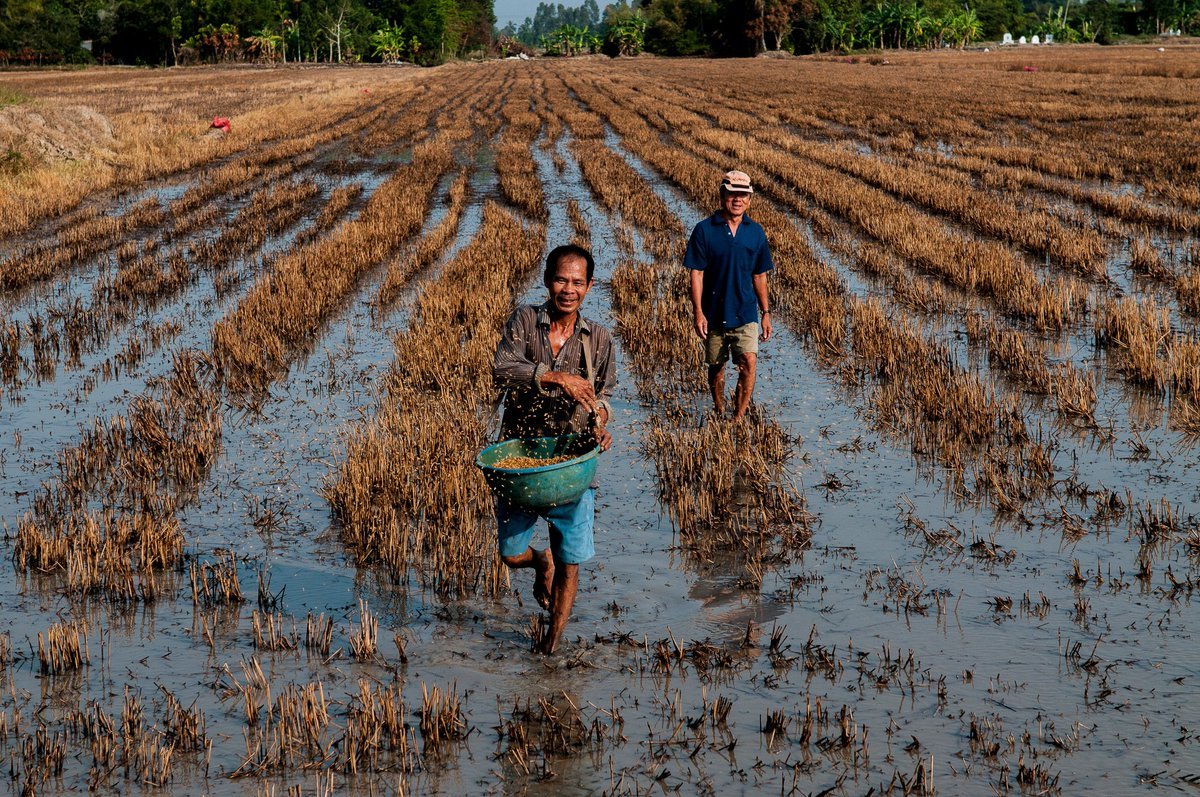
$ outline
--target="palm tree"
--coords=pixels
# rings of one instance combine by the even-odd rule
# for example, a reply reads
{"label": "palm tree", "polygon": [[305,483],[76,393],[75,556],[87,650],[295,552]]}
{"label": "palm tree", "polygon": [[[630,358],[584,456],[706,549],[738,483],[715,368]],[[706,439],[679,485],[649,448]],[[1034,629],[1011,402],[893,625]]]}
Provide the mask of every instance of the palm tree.
{"label": "palm tree", "polygon": [[974,9],[966,9],[965,11],[955,16],[952,21],[953,33],[958,48],[962,49],[969,43],[979,38],[982,31],[982,24],[978,18]]}
{"label": "palm tree", "polygon": [[1052,34],[1057,42],[1064,43],[1079,42],[1079,34],[1067,21],[1067,15],[1069,7],[1069,2],[1058,9],[1047,9],[1045,18],[1039,28],[1040,32]]}
{"label": "palm tree", "polygon": [[928,19],[920,7],[914,2],[909,0],[895,3],[894,17],[896,26],[896,46],[900,49],[907,48],[920,41],[923,31],[923,27],[928,25]]}
{"label": "palm tree", "polygon": [[875,6],[869,9],[864,13],[862,22],[863,31],[872,43],[877,39],[879,48],[884,49],[884,37],[887,30],[886,16],[882,2],[877,2]]}
{"label": "palm tree", "polygon": [[548,51],[556,50],[560,54],[568,57],[583,51],[588,43],[588,28],[565,24],[543,37],[543,47]]}
{"label": "palm tree", "polygon": [[935,49],[940,49],[944,46],[947,39],[957,40],[955,36],[956,32],[955,23],[956,15],[952,13],[946,13],[930,19],[925,29],[929,46]]}
{"label": "palm tree", "polygon": [[847,20],[838,18],[831,15],[821,19],[819,28],[823,46],[826,42],[831,49],[847,51],[853,48],[855,41],[855,32],[853,24]]}
{"label": "palm tree", "polygon": [[1185,0],[1181,4],[1177,27],[1180,31],[1186,35],[1193,35],[1200,26],[1200,0]]}
{"label": "palm tree", "polygon": [[389,27],[377,30],[371,35],[370,42],[373,48],[373,54],[386,62],[396,62],[402,59],[406,46],[405,31],[403,26],[389,26]]}
{"label": "palm tree", "polygon": [[607,35],[607,41],[615,45],[620,55],[635,55],[641,52],[644,46],[644,36],[647,25],[646,19],[639,12],[632,15],[626,16],[611,23]]}
{"label": "palm tree", "polygon": [[927,24],[927,18],[918,4],[912,0],[888,0],[879,4],[863,18],[873,36],[878,35],[881,50],[885,45],[885,41],[890,42],[893,47],[900,49],[907,47],[920,40],[923,25]]}
{"label": "palm tree", "polygon": [[928,15],[920,5],[912,5],[913,17],[908,44],[910,47],[919,45],[925,47],[929,46],[935,25],[934,18]]}

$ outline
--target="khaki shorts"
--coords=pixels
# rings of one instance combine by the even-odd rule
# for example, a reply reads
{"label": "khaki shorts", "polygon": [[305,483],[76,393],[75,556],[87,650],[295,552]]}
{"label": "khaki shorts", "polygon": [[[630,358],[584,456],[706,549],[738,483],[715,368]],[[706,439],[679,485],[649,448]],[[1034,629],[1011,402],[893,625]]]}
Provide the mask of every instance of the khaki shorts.
{"label": "khaki shorts", "polygon": [[713,366],[722,365],[732,357],[736,359],[740,354],[757,354],[759,339],[759,324],[752,322],[735,328],[710,330],[705,345],[706,364]]}

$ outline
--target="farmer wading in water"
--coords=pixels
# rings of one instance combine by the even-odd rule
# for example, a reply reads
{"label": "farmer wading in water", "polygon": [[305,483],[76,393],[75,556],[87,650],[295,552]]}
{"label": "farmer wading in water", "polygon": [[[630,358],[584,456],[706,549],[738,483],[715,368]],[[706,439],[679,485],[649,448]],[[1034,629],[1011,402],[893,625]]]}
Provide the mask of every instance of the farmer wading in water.
{"label": "farmer wading in water", "polygon": [[[494,356],[493,375],[497,387],[507,392],[501,435],[506,439],[593,432],[603,452],[612,444],[606,428],[612,413],[608,400],[616,387],[616,368],[611,335],[606,329],[580,315],[580,307],[593,284],[594,262],[589,250],[573,245],[556,247],[547,257],[544,281],[549,297],[544,304],[518,307],[506,324]],[[594,556],[593,534],[595,482],[575,503],[539,510],[513,506],[497,496],[495,506],[500,555],[507,567],[535,569],[534,596],[540,606],[550,611],[550,622],[538,647],[544,653],[554,652],[569,617],[577,593],[579,565]],[[539,516],[548,520],[551,547],[540,551],[530,545]]]}
{"label": "farmer wading in water", "polygon": [[694,227],[684,258],[684,264],[690,271],[690,291],[694,314],[694,331],[704,341],[709,384],[715,413],[719,418],[725,411],[725,365],[731,357],[739,373],[735,394],[733,418],[740,421],[750,404],[755,382],[758,344],[769,340],[772,334],[767,275],[774,267],[766,237],[762,227],[745,215],[750,205],[754,190],[746,173],[734,170],[724,174],[720,186],[720,209]]}

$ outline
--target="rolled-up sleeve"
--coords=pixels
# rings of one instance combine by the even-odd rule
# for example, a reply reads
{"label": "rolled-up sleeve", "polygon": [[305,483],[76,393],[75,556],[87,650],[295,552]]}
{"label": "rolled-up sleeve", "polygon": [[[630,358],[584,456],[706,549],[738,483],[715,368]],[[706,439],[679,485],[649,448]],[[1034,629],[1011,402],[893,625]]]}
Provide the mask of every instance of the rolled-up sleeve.
{"label": "rolled-up sleeve", "polygon": [[529,340],[535,330],[533,321],[536,316],[530,313],[527,308],[519,308],[510,317],[505,326],[495,352],[492,369],[493,381],[498,389],[505,390],[516,387],[538,386],[534,382],[539,375],[537,365],[529,355]]}

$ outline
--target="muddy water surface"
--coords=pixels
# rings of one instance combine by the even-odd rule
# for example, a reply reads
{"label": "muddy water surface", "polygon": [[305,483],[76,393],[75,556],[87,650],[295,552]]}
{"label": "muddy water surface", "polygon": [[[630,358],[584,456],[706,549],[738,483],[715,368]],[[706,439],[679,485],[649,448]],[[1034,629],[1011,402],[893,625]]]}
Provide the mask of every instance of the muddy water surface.
{"label": "muddy water surface", "polygon": [[[12,707],[55,714],[91,699],[119,716],[126,683],[141,691],[151,724],[163,715],[159,685],[206,712],[211,751],[179,756],[169,794],[255,794],[296,785],[318,794],[325,784],[307,773],[233,780],[245,753],[241,700],[221,698],[222,672],[242,678],[241,663],[257,655],[273,686],[320,680],[335,706],[351,705],[361,681],[401,684],[410,710],[420,706],[422,686],[457,689],[470,731],[463,741],[428,750],[417,774],[334,775],[336,788],[379,794],[529,791],[550,794],[619,792],[863,794],[912,781],[927,770],[941,795],[1022,791],[1120,795],[1150,790],[1191,793],[1200,771],[1193,717],[1200,662],[1191,597],[1198,570],[1181,538],[1144,549],[1129,521],[1092,522],[1094,507],[1069,496],[1032,507],[1021,517],[998,517],[947,491],[940,476],[861,414],[861,398],[818,364],[793,331],[784,327],[763,349],[757,398],[796,441],[791,475],[819,519],[810,549],[797,561],[754,580],[734,557],[699,562],[681,551],[657,500],[655,475],[638,453],[647,413],[622,362],[612,451],[603,457],[596,558],[583,569],[579,597],[562,654],[545,658],[529,652],[529,623],[535,612],[528,572],[514,574],[512,596],[446,603],[350,565],[320,493],[347,423],[373,412],[375,390],[391,359],[391,335],[407,323],[406,308],[376,320],[367,305],[382,275],[376,272],[316,345],[254,412],[228,409],[222,458],[183,517],[192,556],[206,562],[219,547],[235,552],[247,603],[223,613],[206,633],[198,624],[184,573],[176,576],[176,597],[127,610],[95,605],[79,613],[103,633],[89,640],[92,665],[71,678],[38,674],[36,634],[75,612],[66,601],[17,575],[7,557],[0,566],[0,595],[16,661],[1,678]],[[1114,420],[1112,444],[1043,427],[1058,438],[1059,475],[1094,490],[1120,487],[1142,502],[1168,498],[1187,524],[1200,507],[1194,453],[1161,429],[1142,429],[1107,389],[1100,413]],[[73,434],[78,419],[53,406],[57,381],[4,408],[0,514],[10,530],[50,468],[48,454]],[[617,259],[611,220],[594,205],[564,144],[567,170],[560,176],[535,147],[550,210],[550,245],[571,237],[565,202],[572,197],[585,208],[597,257],[597,289],[587,297],[587,316],[612,326],[607,284]],[[249,617],[261,605],[303,622],[308,611],[335,618],[332,656],[255,651]],[[521,704],[541,698],[582,722],[561,751],[519,757],[498,731]],[[352,663],[345,651],[361,598],[380,616],[381,663]],[[72,794],[88,788],[86,753],[41,791]],[[143,383],[131,378],[120,393],[95,391],[89,415],[119,411]],[[643,166],[642,170],[688,226],[705,215]],[[456,247],[475,231],[491,175],[478,176]],[[1078,516],[1087,532],[1072,542],[1061,532],[1065,516]],[[204,346],[209,322],[199,321],[180,345]],[[534,283],[523,299],[539,302],[543,290]],[[1139,579],[1139,551],[1150,563],[1148,576]]]}

